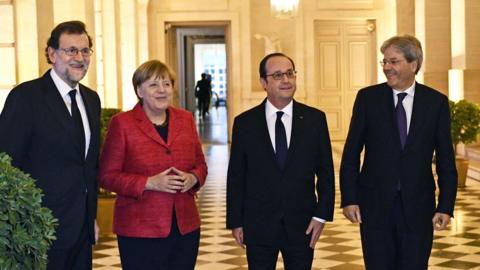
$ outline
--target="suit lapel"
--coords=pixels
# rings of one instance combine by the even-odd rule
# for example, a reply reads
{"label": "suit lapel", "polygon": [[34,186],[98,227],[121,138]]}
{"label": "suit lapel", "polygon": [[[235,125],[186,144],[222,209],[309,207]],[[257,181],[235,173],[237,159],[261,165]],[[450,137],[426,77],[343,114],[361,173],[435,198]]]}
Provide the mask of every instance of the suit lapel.
{"label": "suit lapel", "polygon": [[419,132],[421,128],[425,116],[427,112],[427,108],[425,100],[425,92],[424,92],[421,84],[416,83],[412,112],[409,130],[405,146],[405,150],[412,144],[416,136]]}
{"label": "suit lapel", "polygon": [[70,113],[69,112],[62,97],[59,92],[54,83],[49,70],[44,75],[42,78],[43,85],[41,90],[44,92],[45,101],[47,105],[51,111],[51,115],[58,120],[63,128],[69,132],[70,138],[75,146],[76,149],[82,153],[83,158],[85,149],[80,149],[82,148],[76,141]]}
{"label": "suit lapel", "polygon": [[[152,122],[149,120],[142,108],[141,104],[137,103],[134,108],[133,110],[134,116],[137,121],[137,124],[139,128],[142,132],[153,140],[160,144],[164,146],[166,146],[166,144],[160,136],[153,126]],[[171,129],[169,126],[169,133]]]}
{"label": "suit lapel", "polygon": [[395,147],[399,149],[400,152],[402,150],[399,134],[397,122],[395,115],[395,106],[393,98],[393,91],[391,87],[384,83],[381,92],[381,103],[383,107],[382,110],[386,118],[386,121],[389,125],[390,134],[393,138],[394,144],[395,142]]}
{"label": "suit lapel", "polygon": [[91,96],[87,95],[86,91],[84,86],[80,84],[79,87],[80,93],[82,97],[85,108],[87,115],[88,120],[90,129],[90,143],[88,147],[87,155],[86,159],[87,158],[91,155],[91,151],[96,147],[96,142],[100,140],[97,138],[99,134],[99,129],[100,129],[98,121],[95,119],[99,116],[97,116],[93,109],[93,106],[95,106],[95,101],[91,99]]}
{"label": "suit lapel", "polygon": [[256,137],[261,140],[260,144],[263,148],[268,154],[277,167],[279,168],[276,158],[274,147],[268,131],[268,127],[266,117],[265,108],[266,104],[266,98],[262,103],[256,107],[254,111],[255,115],[254,120],[255,120],[254,125],[256,126],[252,126],[252,131],[256,132]]}
{"label": "suit lapel", "polygon": [[304,111],[302,109],[295,100],[293,101],[292,126],[290,140],[285,168],[287,170],[292,160],[294,160],[295,150],[298,149],[297,145],[304,143],[302,140],[302,134],[308,133],[308,127],[306,124]]}
{"label": "suit lapel", "polygon": [[169,147],[174,141],[181,133],[183,129],[184,125],[186,125],[184,119],[177,116],[175,110],[170,108],[166,109],[168,110],[169,117],[168,124],[168,135],[167,142],[165,142]]}
{"label": "suit lapel", "polygon": [[51,115],[55,118],[61,123],[64,128],[70,130],[71,125],[70,124],[71,116],[66,106],[64,101],[54,83],[50,76],[49,70],[44,75],[42,79],[43,85],[41,89],[44,93],[45,101],[52,113]]}

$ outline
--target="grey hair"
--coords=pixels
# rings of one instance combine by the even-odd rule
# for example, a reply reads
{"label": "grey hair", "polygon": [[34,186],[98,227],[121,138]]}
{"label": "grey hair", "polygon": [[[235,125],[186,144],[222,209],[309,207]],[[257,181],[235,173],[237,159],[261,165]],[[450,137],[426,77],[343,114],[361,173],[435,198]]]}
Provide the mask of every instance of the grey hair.
{"label": "grey hair", "polygon": [[383,43],[380,49],[383,55],[387,49],[392,46],[402,52],[408,63],[410,63],[417,60],[417,68],[415,72],[417,74],[420,69],[422,65],[423,59],[423,54],[422,47],[420,41],[416,37],[409,35],[405,35],[401,36],[396,36],[392,37],[384,42]]}

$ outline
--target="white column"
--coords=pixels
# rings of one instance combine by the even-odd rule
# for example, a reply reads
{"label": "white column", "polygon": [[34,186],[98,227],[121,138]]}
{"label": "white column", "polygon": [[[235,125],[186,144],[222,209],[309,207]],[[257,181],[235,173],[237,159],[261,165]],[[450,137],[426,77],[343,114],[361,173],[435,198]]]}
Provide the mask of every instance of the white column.
{"label": "white column", "polygon": [[137,102],[137,98],[134,92],[131,80],[133,74],[137,66],[137,48],[136,9],[137,8],[135,0],[117,0],[118,10],[117,22],[120,21],[117,25],[117,31],[119,28],[120,61],[121,65],[119,66],[121,81],[121,85],[119,85],[119,89],[121,89],[121,108],[124,110],[130,110]]}
{"label": "white column", "polygon": [[451,0],[451,47],[452,67],[449,71],[449,98],[455,102],[464,98],[464,71],[466,63],[466,57],[465,48],[466,50],[465,37],[466,32],[465,25],[465,0]]}

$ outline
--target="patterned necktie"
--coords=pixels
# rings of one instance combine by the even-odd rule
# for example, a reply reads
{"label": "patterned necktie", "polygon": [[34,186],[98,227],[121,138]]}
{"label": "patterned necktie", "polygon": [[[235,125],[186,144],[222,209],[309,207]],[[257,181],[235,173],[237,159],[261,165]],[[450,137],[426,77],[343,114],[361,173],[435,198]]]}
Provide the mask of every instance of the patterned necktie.
{"label": "patterned necktie", "polygon": [[82,154],[85,150],[85,136],[83,124],[80,112],[75,98],[77,91],[78,90],[74,89],[69,92],[69,95],[71,99],[71,112],[74,131],[76,138],[76,140],[79,144],[82,150]]}
{"label": "patterned necktie", "polygon": [[396,115],[399,134],[402,149],[404,148],[407,136],[407,119],[405,110],[402,102],[405,97],[406,97],[407,93],[399,93],[398,95],[397,93],[398,100],[396,108]]}
{"label": "patterned necktie", "polygon": [[284,168],[287,156],[287,150],[288,150],[286,133],[285,128],[281,119],[284,113],[285,112],[279,111],[277,111],[277,116],[275,124],[275,142],[276,158],[279,165],[282,170]]}

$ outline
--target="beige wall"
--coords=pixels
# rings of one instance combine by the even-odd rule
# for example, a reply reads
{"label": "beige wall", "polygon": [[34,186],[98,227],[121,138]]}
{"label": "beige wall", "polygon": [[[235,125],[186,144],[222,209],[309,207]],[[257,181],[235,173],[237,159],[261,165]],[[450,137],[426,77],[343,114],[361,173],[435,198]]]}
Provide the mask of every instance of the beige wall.
{"label": "beige wall", "polygon": [[464,90],[465,90],[464,97],[476,103],[480,103],[480,30],[480,1],[476,0],[465,0],[465,23],[465,34],[465,49],[466,61],[464,79],[465,83]]}
{"label": "beige wall", "polygon": [[[87,77],[82,82],[95,89],[98,76],[103,80],[101,98],[104,106],[130,109],[136,101],[130,82],[131,75],[138,65],[148,59],[155,58],[165,61],[172,61],[173,52],[167,43],[169,33],[168,26],[182,24],[216,24],[225,26],[228,56],[229,88],[228,105],[230,126],[234,116],[259,103],[266,96],[258,82],[258,63],[269,50],[280,50],[293,58],[299,72],[297,80],[298,90],[296,96],[298,100],[321,109],[315,71],[315,43],[314,26],[316,22],[332,21],[369,20],[375,23],[376,43],[372,52],[377,60],[383,58],[378,49],[382,41],[398,33],[415,33],[424,43],[426,62],[419,78],[448,94],[448,70],[452,68],[450,21],[450,0],[302,0],[296,17],[291,19],[278,19],[271,16],[268,0],[69,0],[42,0],[40,6],[36,0],[12,1],[16,7],[16,65],[14,65],[17,83],[37,77],[49,67],[43,55],[46,39],[54,25],[64,20],[77,19],[85,21],[92,37],[98,32],[102,35],[102,45],[94,50],[101,50],[103,64],[95,65],[95,55]],[[465,52],[467,61],[464,68],[465,96],[479,102],[480,96],[478,89],[480,74],[480,35],[477,29],[480,24],[480,3],[475,0],[461,0],[465,2],[466,39]],[[381,69],[378,65],[373,71],[378,81],[385,81]],[[100,7],[101,16],[94,17],[94,6]],[[101,18],[101,23],[95,22],[95,18]]]}
{"label": "beige wall", "polygon": [[[314,46],[314,36],[313,25],[315,21],[324,20],[338,20],[367,19],[376,21],[379,26],[376,32],[382,40],[395,34],[395,17],[393,0],[374,0],[354,1],[350,0],[336,1],[302,0],[297,17],[290,19],[277,19],[270,15],[269,0],[239,1],[218,0],[213,2],[205,1],[169,0],[171,1],[151,1],[148,9],[149,21],[149,47],[150,57],[170,60],[175,67],[175,59],[171,59],[171,50],[167,43],[170,27],[183,23],[187,25],[218,22],[228,24],[227,39],[229,55],[228,63],[229,79],[229,91],[228,104],[230,125],[234,116],[264,100],[265,94],[258,81],[258,65],[263,56],[272,50],[280,50],[293,58],[299,72],[297,82],[298,88],[296,96],[297,100],[319,107],[317,86],[315,85]],[[380,68],[373,71],[380,74]]]}

